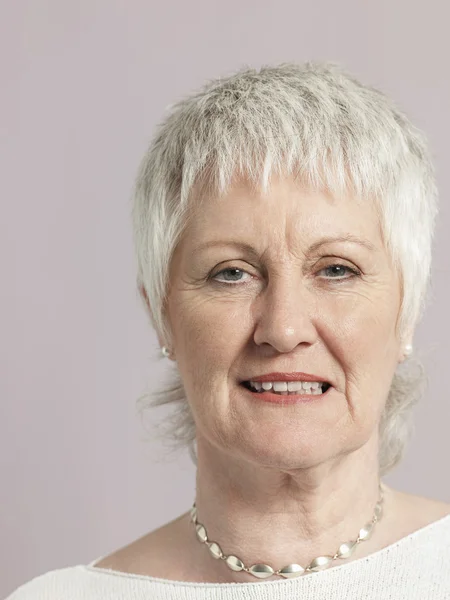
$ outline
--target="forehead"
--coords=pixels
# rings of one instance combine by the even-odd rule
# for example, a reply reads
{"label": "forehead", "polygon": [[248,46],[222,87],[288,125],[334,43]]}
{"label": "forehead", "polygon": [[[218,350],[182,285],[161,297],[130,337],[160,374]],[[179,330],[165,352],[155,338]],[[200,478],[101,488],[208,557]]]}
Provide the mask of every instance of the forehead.
{"label": "forehead", "polygon": [[365,239],[378,247],[382,244],[381,228],[375,203],[367,199],[361,200],[350,193],[337,196],[325,191],[315,191],[307,188],[289,177],[273,178],[270,188],[266,193],[250,185],[244,180],[237,181],[222,196],[212,195],[208,196],[204,195],[197,204],[193,198],[188,226],[185,233],[185,242],[194,246],[210,240],[227,238],[240,239],[258,238],[275,243],[287,241],[294,244],[313,243],[316,237],[339,237],[352,236]]}

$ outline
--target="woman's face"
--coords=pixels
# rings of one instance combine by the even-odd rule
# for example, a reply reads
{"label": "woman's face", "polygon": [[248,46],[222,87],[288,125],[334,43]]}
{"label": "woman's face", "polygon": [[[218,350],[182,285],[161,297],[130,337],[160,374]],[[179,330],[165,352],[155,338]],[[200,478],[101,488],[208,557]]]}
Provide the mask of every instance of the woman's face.
{"label": "woman's face", "polygon": [[[400,305],[400,284],[383,244],[378,220],[373,206],[348,197],[335,199],[321,193],[305,191],[290,178],[274,180],[267,197],[251,191],[242,181],[220,199],[210,199],[194,211],[190,224],[173,256],[167,312],[173,337],[168,341],[175,356],[196,424],[198,437],[226,452],[259,464],[289,468],[301,468],[356,450],[376,436],[380,417],[401,352],[396,326]],[[332,385],[327,393],[309,402],[289,404],[266,402],[242,385],[242,381],[272,372],[300,372],[313,374]]]}

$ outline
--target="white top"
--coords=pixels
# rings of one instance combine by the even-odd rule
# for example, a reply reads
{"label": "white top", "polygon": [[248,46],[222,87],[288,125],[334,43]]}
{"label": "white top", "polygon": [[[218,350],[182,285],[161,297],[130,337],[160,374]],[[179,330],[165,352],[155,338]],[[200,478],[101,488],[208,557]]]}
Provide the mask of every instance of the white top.
{"label": "white top", "polygon": [[450,514],[392,544],[366,557],[332,567],[327,570],[303,575],[293,579],[261,580],[245,583],[190,583],[139,575],[129,574],[93,566],[100,558],[87,565],[80,565],[54,570],[39,576],[18,588],[5,600],[294,600],[450,600]]}

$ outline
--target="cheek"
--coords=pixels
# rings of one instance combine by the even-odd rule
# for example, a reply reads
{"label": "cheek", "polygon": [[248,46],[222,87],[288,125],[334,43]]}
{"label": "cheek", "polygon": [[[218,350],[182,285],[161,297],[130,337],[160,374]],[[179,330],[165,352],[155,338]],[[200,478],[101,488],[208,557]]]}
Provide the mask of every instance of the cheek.
{"label": "cheek", "polygon": [[369,419],[368,412],[373,413],[373,419],[380,413],[384,405],[397,364],[399,345],[396,334],[397,305],[386,300],[382,303],[361,299],[345,306],[343,302],[336,303],[333,310],[323,312],[322,317],[328,313],[328,319],[323,318],[320,334],[327,349],[332,353],[339,372],[337,379],[340,383],[340,391],[345,394],[347,401],[355,415],[355,420],[361,420],[363,412]]}
{"label": "cheek", "polygon": [[218,374],[222,377],[228,372],[233,362],[245,344],[249,334],[248,330],[250,314],[246,307],[232,302],[223,301],[219,303],[214,299],[186,296],[169,304],[169,313],[175,346],[177,350],[178,365],[184,379],[197,379],[198,382],[208,380],[212,386]]}
{"label": "cheek", "polygon": [[325,305],[319,306],[316,314],[318,322],[322,324],[323,337],[332,340],[357,362],[361,361],[365,363],[372,360],[374,356],[384,356],[388,358],[397,346],[396,325],[400,302],[399,294],[394,293],[395,288],[390,284],[384,284],[372,289],[349,293],[329,298]]}

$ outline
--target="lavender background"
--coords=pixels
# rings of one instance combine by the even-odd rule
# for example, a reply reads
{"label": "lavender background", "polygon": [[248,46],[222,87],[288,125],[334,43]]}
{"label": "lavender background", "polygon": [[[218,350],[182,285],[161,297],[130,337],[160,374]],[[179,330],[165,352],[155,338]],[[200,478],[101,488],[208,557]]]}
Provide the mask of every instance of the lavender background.
{"label": "lavender background", "polygon": [[339,62],[364,80],[392,94],[414,121],[428,133],[437,164],[441,201],[433,276],[433,301],[414,341],[427,366],[431,384],[425,401],[416,409],[416,433],[403,463],[385,481],[406,491],[450,501],[449,438],[450,400],[446,382],[450,344],[449,299],[449,167],[450,107],[448,5],[440,0],[379,0],[373,3],[356,0],[301,2],[294,0],[165,1],[119,0],[3,0],[0,6],[1,124],[0,315],[0,598],[34,576],[59,567],[91,561],[135,539],[188,509],[194,495],[194,467],[186,453],[171,462],[163,460],[161,443],[144,441],[146,434],[135,412],[135,401],[149,381],[160,382],[168,365],[151,360],[157,343],[136,294],[129,197],[136,169],[154,128],[168,105],[214,76],[225,75],[242,66],[322,58]]}

